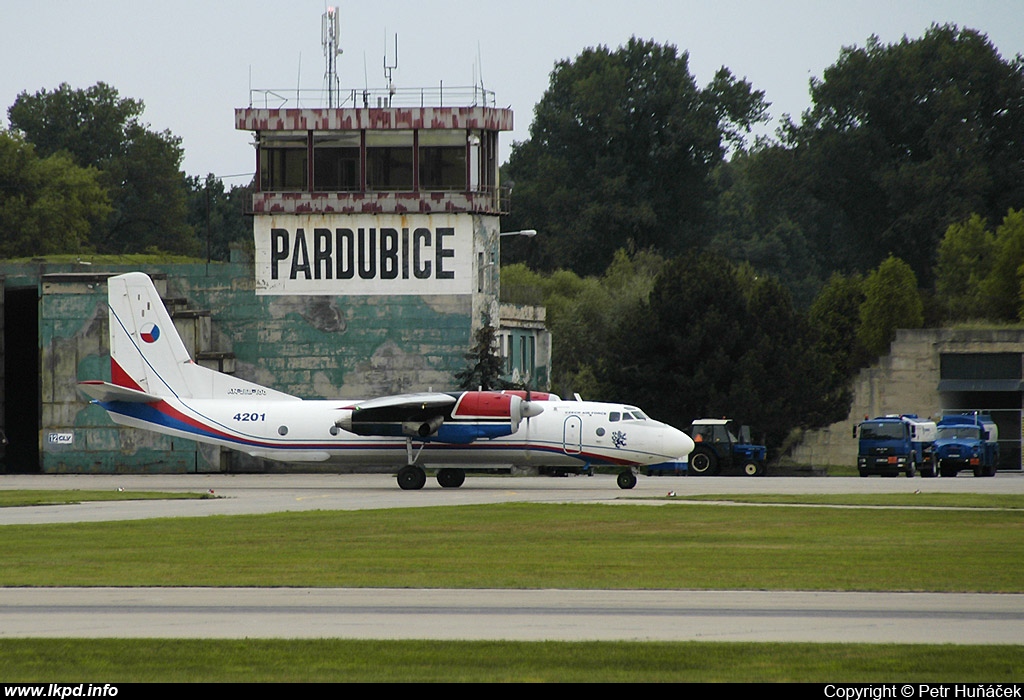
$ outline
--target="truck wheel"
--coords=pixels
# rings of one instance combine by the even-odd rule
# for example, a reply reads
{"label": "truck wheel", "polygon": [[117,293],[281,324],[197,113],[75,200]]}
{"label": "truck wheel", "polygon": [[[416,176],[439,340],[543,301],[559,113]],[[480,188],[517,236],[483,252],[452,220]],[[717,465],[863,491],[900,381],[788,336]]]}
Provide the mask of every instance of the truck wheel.
{"label": "truck wheel", "polygon": [[704,447],[699,447],[694,449],[689,458],[688,474],[696,476],[715,475],[718,470],[717,457],[714,452]]}
{"label": "truck wheel", "polygon": [[765,466],[761,463],[754,461],[749,461],[744,464],[743,470],[745,475],[750,476],[762,476],[765,472]]}
{"label": "truck wheel", "polygon": [[938,476],[938,468],[934,459],[927,462],[925,467],[921,470],[922,477],[927,478],[933,478]]}

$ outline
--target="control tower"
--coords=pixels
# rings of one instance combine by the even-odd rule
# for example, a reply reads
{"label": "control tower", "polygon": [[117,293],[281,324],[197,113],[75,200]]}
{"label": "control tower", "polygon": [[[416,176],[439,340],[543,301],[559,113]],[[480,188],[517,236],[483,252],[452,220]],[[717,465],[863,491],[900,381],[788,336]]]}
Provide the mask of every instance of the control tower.
{"label": "control tower", "polygon": [[[256,176],[252,204],[255,251],[255,286],[257,295],[298,295],[343,297],[340,304],[355,307],[370,305],[387,310],[380,323],[389,325],[391,337],[403,350],[424,357],[469,350],[474,332],[486,323],[499,327],[500,218],[506,205],[499,182],[498,135],[513,128],[513,110],[495,106],[494,94],[479,87],[396,88],[370,89],[339,90],[334,75],[327,75],[323,91],[252,90],[248,107],[235,110],[236,129],[254,133]],[[423,315],[409,309],[418,303],[446,313],[448,351],[425,345],[417,323]],[[451,384],[450,366],[436,376],[419,374],[378,388],[418,390]],[[349,331],[356,335],[361,329],[350,323]]]}

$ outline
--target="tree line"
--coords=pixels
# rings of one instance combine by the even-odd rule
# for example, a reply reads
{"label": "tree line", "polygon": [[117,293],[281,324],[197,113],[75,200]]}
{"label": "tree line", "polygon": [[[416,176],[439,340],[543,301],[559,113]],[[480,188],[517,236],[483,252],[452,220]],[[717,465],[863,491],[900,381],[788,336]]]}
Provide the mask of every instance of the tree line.
{"label": "tree line", "polygon": [[933,26],[922,37],[885,45],[871,36],[863,47],[846,47],[821,77],[810,80],[811,107],[797,118],[787,115],[774,138],[751,138],[755,127],[766,120],[769,106],[761,92],[723,68],[705,88],[689,72],[687,53],[636,38],[617,50],[597,46],[555,66],[526,141],[515,144],[501,176],[514,189],[509,229],[535,228],[542,234],[504,246],[503,294],[523,283],[542,289],[555,341],[552,377],[560,393],[579,390],[596,398],[630,397],[670,423],[685,424],[696,417],[728,415],[758,427],[772,448],[780,448],[794,429],[819,427],[847,417],[852,375],[887,350],[896,330],[975,319],[1012,323],[1024,318],[1024,73],[1022,58],[1004,59],[982,33],[949,25]]}
{"label": "tree line", "polygon": [[252,229],[242,212],[249,186],[226,188],[221,180],[211,175],[205,178],[186,176],[181,170],[183,151],[180,138],[167,131],[156,132],[140,121],[145,105],[139,100],[121,97],[114,88],[102,82],[84,90],[65,85],[31,94],[23,91],[7,111],[11,129],[0,129],[0,257],[11,258],[55,254],[96,253],[101,254],[168,253],[227,261],[230,243],[248,240]]}

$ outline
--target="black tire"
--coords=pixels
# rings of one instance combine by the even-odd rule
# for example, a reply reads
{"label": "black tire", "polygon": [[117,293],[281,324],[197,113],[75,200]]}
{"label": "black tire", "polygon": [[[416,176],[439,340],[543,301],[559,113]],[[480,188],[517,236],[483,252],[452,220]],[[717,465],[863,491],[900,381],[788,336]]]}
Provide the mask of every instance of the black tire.
{"label": "black tire", "polygon": [[634,488],[637,482],[637,478],[632,470],[626,470],[619,473],[617,477],[617,483],[620,489],[628,490]]}
{"label": "black tire", "polygon": [[717,456],[711,449],[704,447],[696,447],[691,453],[689,457],[688,474],[694,476],[711,476],[718,474],[718,461]]}
{"label": "black tire", "polygon": [[751,460],[745,463],[743,467],[743,473],[748,476],[763,476],[766,471],[765,465],[763,463]]}
{"label": "black tire", "polygon": [[922,468],[921,472],[922,478],[934,478],[938,476],[938,467],[935,460],[932,459],[927,462],[925,467]]}
{"label": "black tire", "polygon": [[436,478],[439,485],[443,488],[457,488],[464,484],[465,478],[465,471],[461,469],[445,468],[438,471]]}
{"label": "black tire", "polygon": [[398,483],[401,489],[406,490],[417,490],[422,489],[426,481],[426,475],[423,469],[417,465],[411,464],[400,469],[397,475]]}

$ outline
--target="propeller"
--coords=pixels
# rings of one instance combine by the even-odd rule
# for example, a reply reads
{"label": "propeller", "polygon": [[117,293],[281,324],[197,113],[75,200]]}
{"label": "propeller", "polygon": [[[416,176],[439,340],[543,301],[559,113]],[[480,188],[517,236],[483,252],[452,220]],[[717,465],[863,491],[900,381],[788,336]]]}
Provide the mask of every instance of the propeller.
{"label": "propeller", "polygon": [[530,400],[530,391],[527,390],[525,399],[515,394],[511,396],[510,409],[510,415],[513,431],[517,431],[523,419],[527,419],[527,426],[529,429],[529,420],[543,412],[544,407],[537,402]]}

